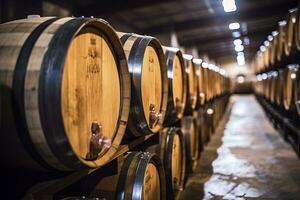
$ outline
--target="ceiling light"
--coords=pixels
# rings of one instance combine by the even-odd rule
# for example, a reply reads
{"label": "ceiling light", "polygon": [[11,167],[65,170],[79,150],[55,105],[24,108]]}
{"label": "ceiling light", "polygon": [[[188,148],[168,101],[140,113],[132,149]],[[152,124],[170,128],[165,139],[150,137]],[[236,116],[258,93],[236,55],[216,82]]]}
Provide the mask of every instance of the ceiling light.
{"label": "ceiling light", "polygon": [[264,40],[264,46],[268,47],[270,43],[267,39],[265,42]]}
{"label": "ceiling light", "polygon": [[235,39],[233,42],[235,46],[242,45],[242,40],[240,39]]}
{"label": "ceiling light", "polygon": [[238,65],[244,65],[245,63],[245,59],[244,54],[241,54],[237,56],[237,61]]}
{"label": "ceiling light", "polygon": [[194,57],[192,55],[188,54],[183,54],[183,58],[188,59],[186,60],[190,60]]}
{"label": "ceiling light", "polygon": [[225,75],[226,73],[227,72],[223,69],[220,69],[220,73],[221,75]]}
{"label": "ceiling light", "polygon": [[238,65],[242,66],[245,65],[245,60],[238,60],[237,63],[238,61]]}
{"label": "ceiling light", "polygon": [[236,22],[232,23],[230,23],[229,26],[230,31],[231,30],[235,30],[240,28],[240,24]]}
{"label": "ceiling light", "polygon": [[270,35],[267,37],[269,41],[272,41],[273,40],[273,36],[271,35]]}
{"label": "ceiling light", "polygon": [[260,47],[260,51],[263,52],[266,50],[266,47],[262,45]]}
{"label": "ceiling light", "polygon": [[272,33],[271,33],[274,38],[277,34],[278,36],[278,31],[272,31]]}
{"label": "ceiling light", "polygon": [[262,79],[265,80],[268,78],[268,75],[265,73],[262,74]]}
{"label": "ceiling light", "polygon": [[237,58],[237,60],[245,60],[245,58],[243,54],[242,55],[238,55]]}
{"label": "ceiling light", "polygon": [[258,74],[256,77],[258,81],[262,81],[262,75]]}
{"label": "ceiling light", "polygon": [[237,55],[240,56],[244,56],[244,52],[240,51],[242,52],[237,52]]}
{"label": "ceiling light", "polygon": [[245,37],[244,40],[244,45],[249,45],[250,44],[250,40],[249,37]]}
{"label": "ceiling light", "polygon": [[236,11],[237,7],[236,8],[235,0],[223,0],[222,2],[223,8],[224,6],[224,11],[227,12],[231,12]]}
{"label": "ceiling light", "polygon": [[239,45],[235,46],[235,51],[238,52],[243,51],[244,50],[244,46],[242,45]]}
{"label": "ceiling light", "polygon": [[213,70],[214,69],[214,65],[213,64],[209,64],[208,67],[208,69]]}
{"label": "ceiling light", "polygon": [[235,58],[239,61],[240,59],[240,61],[244,60],[245,62],[245,58],[244,55],[239,55]]}
{"label": "ceiling light", "polygon": [[200,65],[202,63],[202,59],[198,59],[194,58],[193,61],[194,63]]}
{"label": "ceiling light", "polygon": [[287,22],[286,20],[281,20],[283,21],[279,21],[278,24],[280,26],[284,26],[288,23]]}
{"label": "ceiling light", "polygon": [[245,77],[243,76],[238,76],[237,78],[237,82],[241,84],[242,83],[244,83],[245,79]]}
{"label": "ceiling light", "polygon": [[203,62],[202,65],[203,68],[208,68],[209,65],[207,64],[209,63]]}
{"label": "ceiling light", "polygon": [[232,36],[235,38],[239,38],[241,35],[242,34],[238,31],[234,31],[233,33],[232,31]]}

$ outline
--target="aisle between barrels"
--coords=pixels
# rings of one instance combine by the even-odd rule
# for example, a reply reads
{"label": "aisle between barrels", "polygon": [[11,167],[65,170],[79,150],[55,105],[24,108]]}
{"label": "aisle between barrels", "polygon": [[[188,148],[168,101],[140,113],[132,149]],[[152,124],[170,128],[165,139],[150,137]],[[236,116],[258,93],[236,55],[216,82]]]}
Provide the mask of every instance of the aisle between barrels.
{"label": "aisle between barrels", "polygon": [[300,195],[300,162],[291,146],[283,140],[281,136],[273,127],[266,117],[261,107],[252,95],[240,95],[231,97],[231,104],[232,108],[230,114],[223,119],[211,141],[202,153],[196,172],[190,176],[186,188],[182,194],[180,199],[273,199],[297,199]]}

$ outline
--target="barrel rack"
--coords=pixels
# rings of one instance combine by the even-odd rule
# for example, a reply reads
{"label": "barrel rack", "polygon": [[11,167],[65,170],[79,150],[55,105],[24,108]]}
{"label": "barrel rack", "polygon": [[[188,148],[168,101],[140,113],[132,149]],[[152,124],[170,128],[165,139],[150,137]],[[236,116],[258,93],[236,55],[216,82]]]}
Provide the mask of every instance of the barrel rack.
{"label": "barrel rack", "polygon": [[[95,190],[95,185],[103,178],[108,176],[112,176],[118,173],[118,171],[122,165],[123,159],[125,154],[130,151],[139,151],[140,148],[151,145],[158,144],[158,134],[152,134],[137,138],[129,143],[120,145],[118,151],[108,164],[102,166],[95,169],[86,169],[66,174],[67,173],[51,175],[48,181],[41,182],[37,182],[25,193],[24,199],[90,199],[108,199],[101,196],[101,188],[98,188],[97,198],[86,198],[85,196],[90,194],[91,190]],[[87,182],[90,184],[83,184]]]}
{"label": "barrel rack", "polygon": [[291,118],[286,117],[282,114],[269,103],[263,98],[259,96],[256,96],[256,97],[266,112],[268,116],[274,125],[274,127],[278,130],[285,140],[289,142],[292,146],[296,152],[299,159],[300,159],[300,129],[295,122],[290,119]]}

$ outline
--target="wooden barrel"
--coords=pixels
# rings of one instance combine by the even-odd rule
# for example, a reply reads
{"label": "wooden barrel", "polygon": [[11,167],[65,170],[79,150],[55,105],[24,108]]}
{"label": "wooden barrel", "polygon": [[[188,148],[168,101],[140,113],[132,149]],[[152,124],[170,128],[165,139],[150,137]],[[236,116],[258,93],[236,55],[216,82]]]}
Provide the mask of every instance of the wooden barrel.
{"label": "wooden barrel", "polygon": [[[297,10],[296,15],[296,20],[294,32],[295,42],[297,49],[298,50],[300,50],[300,11],[298,12]],[[298,4],[298,10],[300,10],[300,4]]]}
{"label": "wooden barrel", "polygon": [[202,111],[203,109],[203,107],[200,107],[200,108],[194,111],[192,115],[196,123],[196,129],[198,133],[199,137],[198,149],[199,153],[198,152],[198,157],[199,159],[206,143],[206,138],[205,131],[202,130],[202,125],[204,122],[204,116]]}
{"label": "wooden barrel", "polygon": [[275,84],[276,86],[275,85],[276,90],[275,95],[275,102],[277,106],[283,106],[283,84],[284,86],[283,81],[283,76],[284,74],[282,69],[279,69],[277,72],[278,74],[276,78]]}
{"label": "wooden barrel", "polygon": [[164,52],[165,52],[167,68],[168,78],[168,99],[166,115],[164,122],[165,125],[169,125],[175,122],[183,117],[185,107],[186,103],[187,91],[187,82],[186,84],[187,77],[185,71],[185,67],[183,58],[182,54],[180,50],[176,48],[164,47]]}
{"label": "wooden barrel", "polygon": [[118,34],[123,45],[128,62],[129,71],[131,76],[131,81],[132,85],[131,90],[131,106],[127,128],[129,133],[134,136],[140,136],[146,134],[157,133],[162,127],[165,116],[168,96],[168,85],[167,72],[165,58],[161,45],[157,39],[149,36],[144,36],[128,33],[119,33]]}
{"label": "wooden barrel", "polygon": [[31,159],[33,158],[41,164],[60,170],[67,170],[80,169],[86,167],[97,167],[103,165],[109,161],[117,150],[123,136],[129,111],[130,99],[130,79],[125,55],[121,44],[114,30],[103,20],[87,18],[49,18],[34,18],[14,21],[0,25],[0,47],[1,51],[0,66],[0,75],[1,93],[4,99],[2,107],[3,118],[1,124],[1,159],[11,165],[18,165],[32,168],[41,168]]}
{"label": "wooden barrel", "polygon": [[279,60],[279,63],[282,59],[284,48],[284,44],[286,41],[286,32],[285,34],[286,21],[284,20],[285,21],[281,21],[277,24],[279,24],[278,33],[278,41],[276,49],[276,58],[278,62]]}
{"label": "wooden barrel", "polygon": [[115,199],[120,200],[128,200],[130,199],[135,200],[162,200],[166,199],[166,186],[165,175],[162,163],[157,155],[146,152],[130,152],[127,156],[122,167],[117,184],[116,195]]}
{"label": "wooden barrel", "polygon": [[286,38],[284,44],[284,51],[286,56],[290,56],[292,50],[295,45],[296,45],[295,40],[295,32],[296,18],[298,10],[296,9],[291,9],[293,10],[289,10],[289,13],[287,17],[287,24],[285,28],[285,36]]}
{"label": "wooden barrel", "polygon": [[206,94],[206,101],[208,102],[212,100],[214,95],[214,88],[213,90],[214,84],[211,83],[214,83],[213,76],[213,71],[211,69],[207,68],[206,69],[207,74],[206,72],[207,79],[206,84],[207,89],[205,90],[207,91]]}
{"label": "wooden barrel", "polygon": [[294,90],[295,104],[297,111],[297,112],[300,117],[300,70],[298,65],[298,69],[296,74],[295,85],[294,84],[295,89]]}
{"label": "wooden barrel", "polygon": [[[210,132],[211,134],[210,125],[210,119],[208,114],[207,113],[207,106],[203,107],[200,107],[199,110],[194,112],[193,115],[194,118],[197,119],[198,129],[200,133],[201,142],[200,145],[202,146],[199,146],[200,152],[203,150],[203,146],[207,144],[210,140]],[[200,157],[200,154],[199,155]]]}
{"label": "wooden barrel", "polygon": [[256,57],[256,61],[257,71],[258,72],[260,73],[263,69],[263,59],[262,52],[259,51]]}
{"label": "wooden barrel", "polygon": [[269,94],[268,94],[270,102],[273,103],[275,103],[276,99],[276,95],[275,97],[277,91],[276,88],[276,79],[278,75],[277,71],[271,71],[270,73],[269,71],[268,81],[269,87],[268,85],[269,89]]}
{"label": "wooden barrel", "polygon": [[267,44],[269,45],[264,45],[265,49],[262,53],[263,59],[263,70],[267,70],[269,67],[269,59],[270,61],[269,57],[270,53],[269,42],[267,41],[265,41],[264,44],[268,43]]}
{"label": "wooden barrel", "polygon": [[202,61],[203,60],[194,58],[193,61],[195,67],[197,80],[198,82],[198,99],[197,97],[200,106],[203,106],[205,103],[206,83],[205,85],[205,73],[204,69],[201,64],[202,64]]}
{"label": "wooden barrel", "polygon": [[195,109],[197,104],[197,85],[196,72],[195,67],[193,61],[192,63],[193,56],[188,54],[183,54],[183,56],[185,64],[185,71],[187,75],[187,88],[188,86],[187,95],[187,103],[186,107],[191,111]]}
{"label": "wooden barrel", "polygon": [[156,145],[156,152],[160,157],[163,163],[165,171],[166,176],[167,188],[167,199],[179,199],[180,194],[184,187],[185,176],[186,166],[186,149],[184,139],[180,128],[170,127],[172,128],[165,128],[161,130],[160,137],[160,145]]}
{"label": "wooden barrel", "polygon": [[194,172],[197,166],[197,162],[200,154],[200,145],[202,146],[201,136],[199,131],[198,128],[196,119],[192,116],[187,116],[181,119],[181,130],[183,134],[185,142],[186,150],[186,173],[190,173]]}
{"label": "wooden barrel", "polygon": [[269,38],[273,38],[268,42],[270,42],[269,49],[269,62],[271,66],[274,66],[276,59],[276,51],[278,40],[278,33],[277,31],[273,31],[272,34],[273,35]]}
{"label": "wooden barrel", "polygon": [[223,92],[223,88],[222,87],[226,84],[223,82],[223,78],[220,73],[220,68],[219,71],[218,70],[215,74],[217,82],[216,89],[216,95],[217,97],[221,96]]}
{"label": "wooden barrel", "polygon": [[296,83],[297,75],[297,71],[299,67],[298,65],[289,65],[285,68],[284,72],[283,83],[284,83],[283,88],[283,105],[285,109],[285,110],[289,111],[291,108],[293,106],[295,97],[294,98],[295,91],[294,93]]}
{"label": "wooden barrel", "polygon": [[266,90],[267,93],[266,92],[267,97],[268,100],[271,101],[272,89],[272,75],[271,77],[270,73],[268,73],[268,77],[266,81],[267,87],[266,85],[267,89],[267,92]]}
{"label": "wooden barrel", "polygon": [[267,100],[271,99],[270,98],[270,80],[268,77],[265,81],[265,95]]}

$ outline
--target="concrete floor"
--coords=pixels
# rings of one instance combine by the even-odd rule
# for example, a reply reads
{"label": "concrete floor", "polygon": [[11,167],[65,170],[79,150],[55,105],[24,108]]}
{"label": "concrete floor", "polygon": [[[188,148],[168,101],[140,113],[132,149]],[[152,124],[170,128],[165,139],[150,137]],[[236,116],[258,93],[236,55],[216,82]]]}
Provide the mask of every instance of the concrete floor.
{"label": "concrete floor", "polygon": [[210,142],[203,152],[196,171],[189,179],[186,188],[182,194],[181,199],[195,200],[198,199],[300,199],[300,162],[295,153],[289,144],[285,142],[267,119],[262,109],[253,96],[248,95],[246,96],[233,96],[231,100],[232,104],[231,113],[224,117],[217,130]]}

